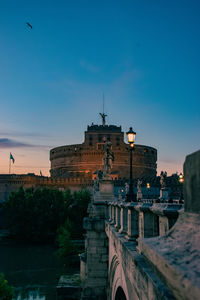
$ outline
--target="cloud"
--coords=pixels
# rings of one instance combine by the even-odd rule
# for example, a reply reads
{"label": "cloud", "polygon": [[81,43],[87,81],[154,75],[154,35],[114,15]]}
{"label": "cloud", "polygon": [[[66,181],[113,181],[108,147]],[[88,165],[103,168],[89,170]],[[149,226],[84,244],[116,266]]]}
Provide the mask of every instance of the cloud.
{"label": "cloud", "polygon": [[47,138],[52,137],[48,134],[44,134],[35,132],[20,132],[12,130],[8,131],[0,131],[0,135],[3,136],[8,136],[23,137],[32,137],[43,138]]}
{"label": "cloud", "polygon": [[33,148],[37,147],[44,148],[48,148],[48,146],[38,145],[34,145],[26,143],[21,142],[6,138],[0,138],[0,149],[13,148]]}
{"label": "cloud", "polygon": [[16,141],[11,139],[5,138],[0,138],[0,148],[15,148],[30,147],[34,147],[34,146],[29,144]]}
{"label": "cloud", "polygon": [[81,60],[80,62],[80,66],[84,69],[90,72],[95,73],[99,72],[100,70],[100,68],[91,64],[84,60]]}

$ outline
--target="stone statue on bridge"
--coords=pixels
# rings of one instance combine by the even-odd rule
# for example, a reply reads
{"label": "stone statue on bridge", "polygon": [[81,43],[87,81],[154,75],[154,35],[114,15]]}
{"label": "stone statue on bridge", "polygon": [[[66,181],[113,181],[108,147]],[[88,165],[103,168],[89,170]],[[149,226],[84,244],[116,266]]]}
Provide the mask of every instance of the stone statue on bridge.
{"label": "stone statue on bridge", "polygon": [[112,163],[114,160],[114,153],[111,151],[111,147],[112,143],[108,141],[106,143],[105,141],[104,148],[104,164],[103,175],[104,179],[106,177],[107,179],[111,173]]}
{"label": "stone statue on bridge", "polygon": [[99,183],[103,176],[103,172],[101,170],[97,170],[97,176],[94,180],[94,185],[93,189],[94,187],[94,192],[100,191],[99,190]]}
{"label": "stone statue on bridge", "polygon": [[137,184],[137,200],[140,201],[141,201],[142,197],[143,197],[142,192],[142,187],[141,189],[142,181],[143,180],[138,179]]}
{"label": "stone statue on bridge", "polygon": [[142,192],[141,188],[142,182],[142,180],[138,179],[137,184],[137,192],[140,193]]}
{"label": "stone statue on bridge", "polygon": [[166,182],[165,181],[167,176],[167,172],[165,171],[166,172],[161,171],[160,178],[161,189],[165,189],[166,187]]}

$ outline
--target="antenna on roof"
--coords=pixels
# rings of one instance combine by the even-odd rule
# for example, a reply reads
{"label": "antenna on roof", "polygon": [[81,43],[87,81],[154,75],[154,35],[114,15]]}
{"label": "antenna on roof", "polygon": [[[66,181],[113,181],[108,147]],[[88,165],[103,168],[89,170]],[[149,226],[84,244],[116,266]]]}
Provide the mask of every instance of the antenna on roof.
{"label": "antenna on roof", "polygon": [[104,113],[104,92],[103,94],[103,113],[99,113],[102,119],[102,125],[105,126],[106,124],[106,120],[105,119],[107,115]]}

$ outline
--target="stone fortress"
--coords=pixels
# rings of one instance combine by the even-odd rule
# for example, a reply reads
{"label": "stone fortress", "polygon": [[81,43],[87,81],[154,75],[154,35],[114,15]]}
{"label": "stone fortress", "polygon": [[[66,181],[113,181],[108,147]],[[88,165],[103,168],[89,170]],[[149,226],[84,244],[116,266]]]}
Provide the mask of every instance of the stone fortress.
{"label": "stone fortress", "polygon": [[[102,125],[94,125],[88,126],[85,136],[84,142],[81,144],[69,145],[58,147],[51,149],[50,154],[51,168],[50,173],[52,178],[89,178],[94,179],[97,170],[102,169],[103,163],[103,148],[105,141],[110,141],[112,144],[112,150],[114,153],[114,159],[112,167],[112,179],[129,179],[129,145],[124,142],[124,133],[121,128],[121,126],[111,125],[106,125],[105,120],[106,115],[101,112],[102,121]],[[157,150],[152,147],[136,144],[134,149],[133,162],[133,178],[156,177],[157,161]]]}
{"label": "stone fortress", "polygon": [[[4,201],[8,197],[11,192],[15,192],[22,186],[25,188],[44,188],[42,187],[57,188],[63,190],[68,188],[73,191],[87,188],[91,190],[95,179],[99,170],[103,170],[103,161],[104,153],[103,149],[106,141],[111,143],[111,149],[114,155],[114,159],[112,163],[112,168],[110,176],[114,180],[115,194],[121,194],[125,197],[126,186],[129,181],[129,176],[130,168],[129,145],[124,142],[124,133],[121,126],[111,125],[107,125],[105,120],[106,114],[100,113],[102,120],[102,125],[97,125],[91,124],[85,132],[84,142],[80,144],[61,146],[50,150],[50,160],[51,164],[50,171],[50,177],[44,176],[38,176],[33,173],[23,174],[0,174],[0,202]],[[157,174],[157,150],[149,146],[136,144],[133,151],[133,168],[134,192],[137,193],[137,183],[139,178],[142,183],[142,193],[148,198],[158,198],[160,195],[160,178]],[[180,190],[181,187],[178,181],[178,175],[174,173],[171,177],[166,177],[166,182],[170,197],[179,198]],[[147,190],[147,182],[150,184],[151,188]]]}

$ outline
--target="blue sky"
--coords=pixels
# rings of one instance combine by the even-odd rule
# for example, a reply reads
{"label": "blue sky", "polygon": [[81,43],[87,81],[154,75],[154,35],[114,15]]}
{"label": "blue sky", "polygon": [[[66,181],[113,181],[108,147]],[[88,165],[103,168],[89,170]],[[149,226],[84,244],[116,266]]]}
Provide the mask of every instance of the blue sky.
{"label": "blue sky", "polygon": [[[0,153],[0,173],[8,172],[9,151],[16,158],[12,171],[16,173],[34,172],[39,175],[40,168],[46,176],[50,167],[49,160],[49,149],[56,146],[82,142],[85,130],[88,124],[101,122],[98,114],[102,109],[102,95],[105,94],[105,110],[108,115],[107,123],[121,125],[126,132],[131,125],[137,133],[136,143],[153,146],[158,149],[158,173],[162,170],[167,170],[169,174],[182,171],[182,166],[186,155],[199,149],[200,111],[200,94],[199,79],[200,61],[199,57],[200,49],[200,2],[196,0],[187,1],[181,0],[109,0],[38,1],[0,0]],[[32,23],[33,29],[27,27],[26,22]]]}

